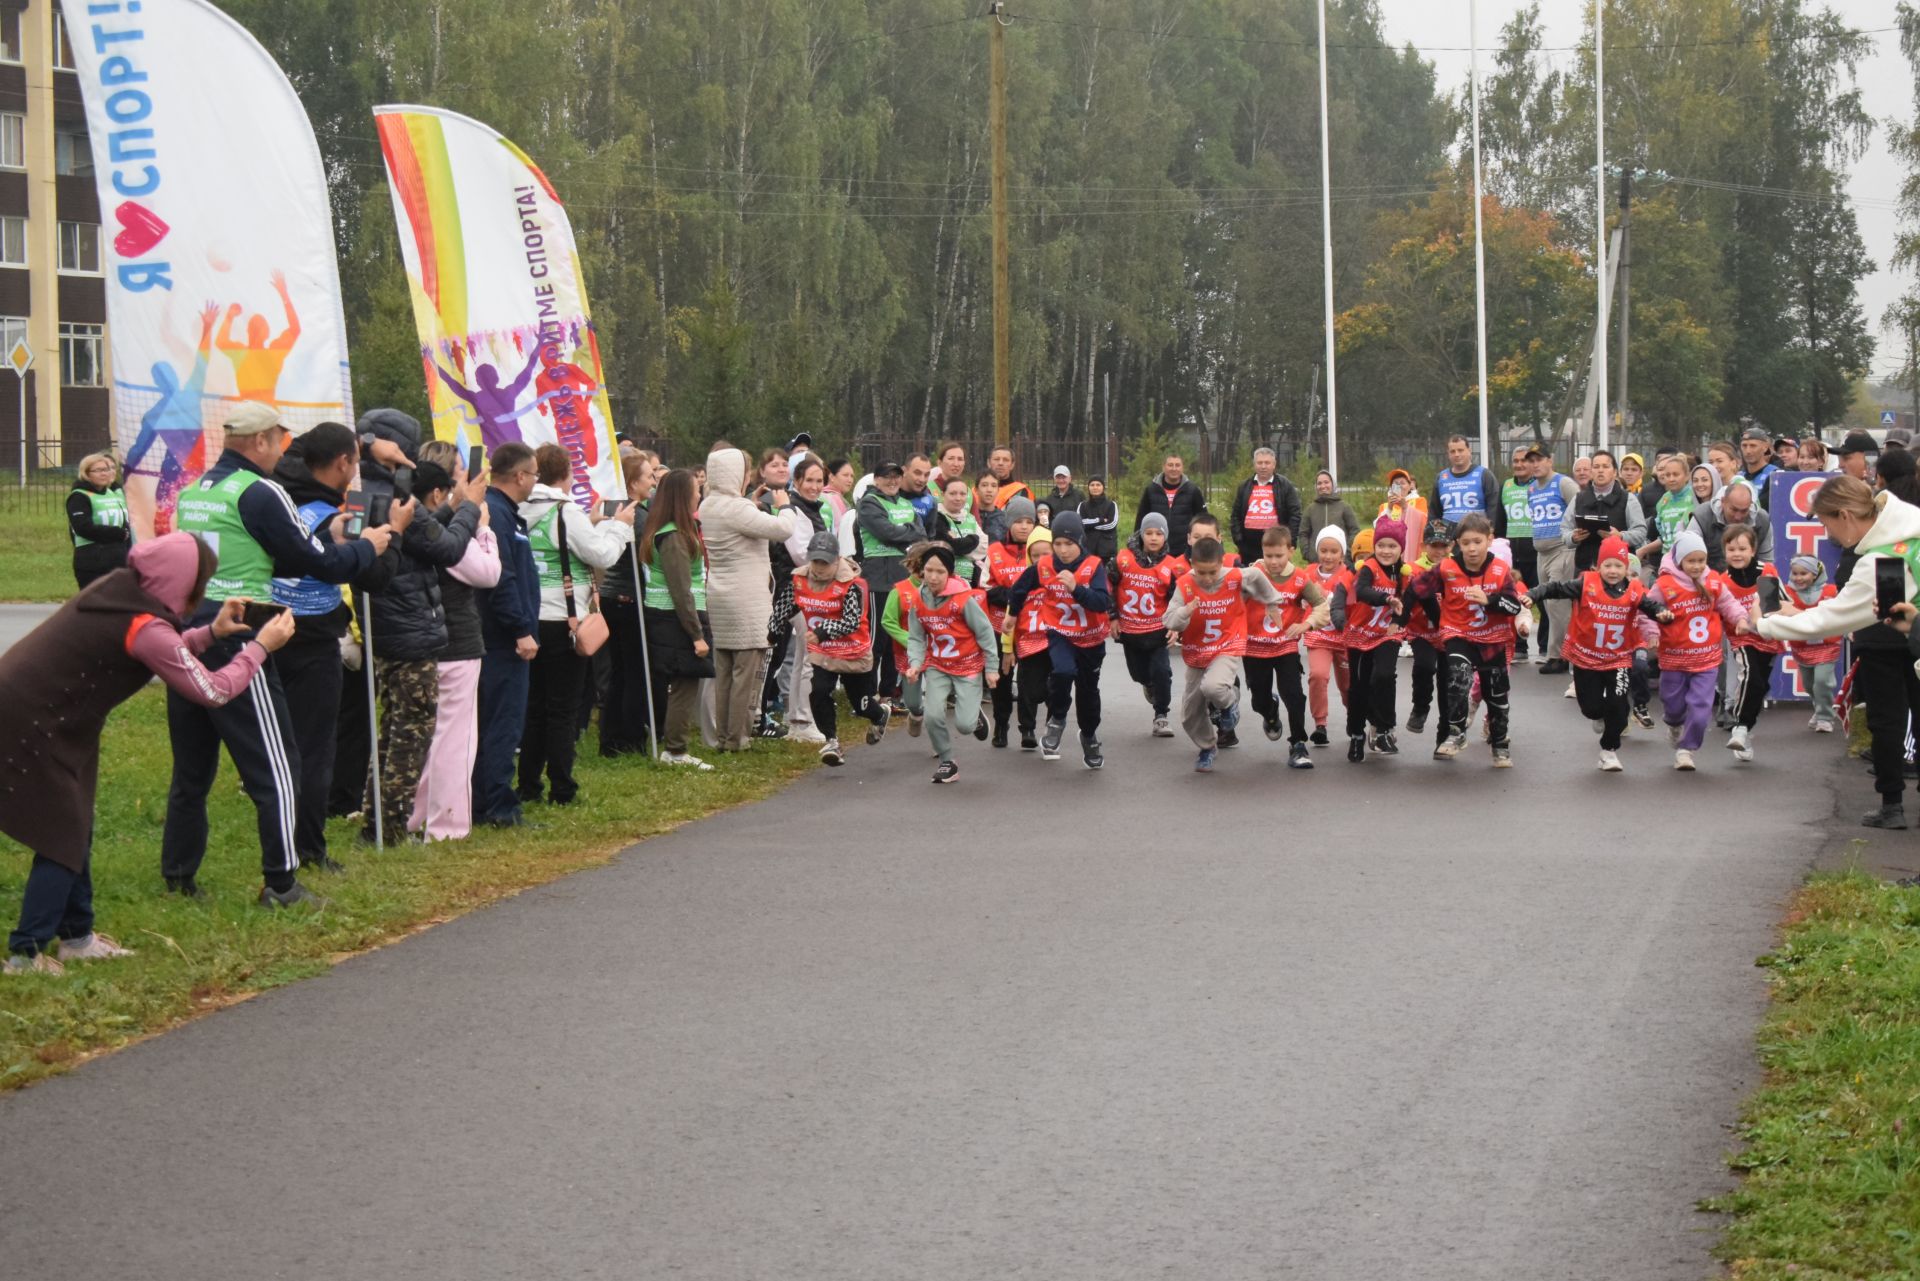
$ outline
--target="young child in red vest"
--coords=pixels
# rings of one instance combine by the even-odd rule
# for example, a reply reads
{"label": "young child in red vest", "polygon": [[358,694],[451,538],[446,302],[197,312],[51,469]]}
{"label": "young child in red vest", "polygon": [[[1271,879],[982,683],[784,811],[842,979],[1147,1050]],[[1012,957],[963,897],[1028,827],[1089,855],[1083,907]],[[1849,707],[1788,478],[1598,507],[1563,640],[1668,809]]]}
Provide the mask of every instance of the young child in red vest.
{"label": "young child in red vest", "polygon": [[[1817,733],[1834,733],[1837,723],[1835,708],[1836,666],[1842,647],[1841,638],[1835,637],[1815,642],[1789,641],[1788,650],[1803,674],[1803,683],[1811,698],[1813,712],[1808,725]],[[1828,580],[1824,563],[1815,556],[1798,556],[1791,560],[1787,594],[1796,608],[1805,611],[1837,595],[1837,588]]]}
{"label": "young child in red vest", "polygon": [[1353,573],[1345,564],[1347,541],[1344,531],[1337,524],[1324,527],[1316,536],[1311,575],[1330,601],[1329,620],[1308,633],[1302,642],[1307,656],[1309,709],[1315,726],[1310,742],[1317,747],[1328,746],[1329,684],[1336,684],[1344,704],[1349,696],[1349,675],[1344,635],[1345,611],[1353,583]]}
{"label": "young child in red vest", "polygon": [[[1226,569],[1243,568],[1242,557],[1222,538],[1220,522],[1211,512],[1201,512],[1192,519],[1189,529],[1189,548],[1203,538],[1210,538],[1222,542],[1223,552],[1222,564]],[[1224,749],[1238,746],[1237,726],[1240,718],[1240,689],[1236,684],[1231,703],[1223,709],[1217,709],[1214,714],[1217,748]],[[1183,560],[1178,573],[1185,573],[1190,566]]]}
{"label": "young child in red vest", "polygon": [[1693,772],[1697,764],[1694,754],[1702,744],[1712,717],[1724,634],[1748,627],[1746,616],[1723,576],[1709,568],[1705,544],[1699,534],[1689,529],[1676,537],[1648,598],[1659,606],[1658,627],[1642,623],[1642,635],[1659,646],[1660,694],[1670,738],[1676,746],[1674,769]]}
{"label": "young child in red vest", "polygon": [[1402,557],[1407,531],[1403,521],[1384,515],[1374,524],[1373,552],[1355,566],[1355,578],[1345,616],[1349,682],[1347,702],[1348,761],[1355,763],[1364,761],[1368,744],[1367,725],[1373,726],[1372,748],[1380,755],[1397,755],[1398,747],[1394,737],[1397,663],[1406,612],[1405,590],[1412,574]]}
{"label": "young child in red vest", "polygon": [[837,536],[831,530],[815,534],[808,547],[807,564],[780,587],[773,608],[768,635],[775,636],[799,614],[812,670],[809,704],[816,725],[827,741],[818,754],[827,766],[840,766],[844,759],[837,735],[836,686],[844,688],[853,711],[870,722],[865,741],[878,744],[889,723],[889,706],[876,696],[866,585],[852,561],[841,558]]}
{"label": "young child in red vest", "polygon": [[1112,604],[1108,577],[1100,558],[1087,553],[1083,548],[1084,528],[1080,517],[1070,510],[1053,515],[1050,528],[1052,550],[1024,573],[1008,594],[1016,613],[1037,595],[1049,666],[1047,693],[1048,720],[1041,741],[1042,759],[1058,760],[1068,712],[1076,706],[1083,760],[1088,769],[1099,770],[1105,762],[1098,735],[1101,718],[1099,675],[1106,651]]}
{"label": "young child in red vest", "polygon": [[1150,513],[1143,518],[1140,528],[1116,557],[1115,574],[1116,605],[1115,629],[1132,680],[1143,689],[1152,713],[1152,737],[1172,737],[1168,721],[1171,705],[1171,674],[1169,648],[1162,622],[1173,584],[1186,569],[1186,562],[1165,552],[1168,528],[1164,514]]}
{"label": "young child in red vest", "polygon": [[1177,583],[1164,621],[1170,640],[1179,644],[1186,671],[1182,702],[1182,725],[1199,750],[1195,765],[1196,772],[1211,772],[1218,754],[1218,732],[1214,716],[1235,701],[1247,639],[1247,612],[1242,598],[1261,602],[1276,623],[1282,615],[1279,599],[1266,574],[1225,567],[1223,546],[1217,538],[1205,538],[1190,546],[1188,571]]}
{"label": "young child in red vest", "polygon": [[1477,679],[1486,705],[1489,739],[1495,768],[1510,768],[1510,658],[1518,636],[1530,629],[1510,566],[1492,555],[1492,525],[1484,515],[1473,511],[1457,522],[1455,551],[1412,583],[1411,593],[1437,623],[1443,646],[1442,738],[1433,755],[1440,760],[1451,760],[1463,750],[1473,688]]}
{"label": "young child in red vest", "polygon": [[1254,712],[1261,717],[1267,739],[1277,742],[1281,736],[1279,712],[1283,704],[1288,716],[1289,768],[1313,769],[1306,728],[1306,698],[1302,680],[1301,645],[1306,632],[1330,617],[1330,600],[1309,570],[1294,565],[1292,531],[1284,524],[1275,524],[1262,534],[1262,559],[1246,571],[1263,575],[1273,587],[1282,608],[1277,621],[1263,604],[1250,598],[1246,604],[1248,639],[1242,674]]}
{"label": "young child in red vest", "polygon": [[[1738,762],[1753,761],[1752,736],[1771,689],[1774,658],[1785,652],[1785,643],[1749,631],[1734,634],[1730,639],[1733,683],[1727,701],[1736,719],[1727,744]],[[1782,585],[1774,566],[1757,560],[1758,537],[1751,525],[1737,524],[1726,527],[1721,538],[1727,563],[1726,577],[1732,594],[1753,621],[1777,610],[1782,599]]]}
{"label": "young child in red vest", "polygon": [[[1427,609],[1413,608],[1406,611],[1405,622],[1413,655],[1411,707],[1406,727],[1412,735],[1424,732],[1433,708],[1441,657],[1437,623]],[[1452,528],[1446,520],[1437,517],[1425,524],[1423,552],[1411,567],[1416,576],[1433,568],[1449,554],[1452,542]]]}
{"label": "young child in red vest", "polygon": [[1647,600],[1647,588],[1631,573],[1633,557],[1624,540],[1615,535],[1601,542],[1596,568],[1574,579],[1544,582],[1530,594],[1534,601],[1567,600],[1574,604],[1562,651],[1571,663],[1580,708],[1600,737],[1599,770],[1618,773],[1622,768],[1618,753],[1630,714],[1629,677],[1640,640],[1640,618],[1656,618],[1661,608]]}
{"label": "young child in red vest", "polygon": [[[985,603],[989,619],[997,632],[1005,636],[1009,619],[1008,592],[1029,565],[1027,541],[1037,523],[1036,512],[1030,499],[1015,498],[1000,515],[1004,518],[1005,537],[990,544],[985,563]],[[992,688],[992,746],[997,749],[1006,749],[1015,708],[1012,645],[1003,643],[1002,679]],[[1020,722],[1023,738],[1031,747],[1034,734],[1034,714],[1032,705],[1024,707]],[[988,488],[997,493],[997,480],[990,486],[982,486],[983,511],[992,504]]]}
{"label": "young child in red vest", "polygon": [[931,781],[938,785],[955,782],[959,773],[952,751],[953,730],[969,731],[979,724],[984,690],[998,683],[999,657],[997,637],[984,611],[984,593],[970,588],[955,572],[955,554],[946,544],[937,544],[928,550],[921,569],[920,600],[909,621],[907,679],[920,681],[927,718],[926,729],[939,763]]}
{"label": "young child in red vest", "polygon": [[[1036,735],[1039,709],[1045,704],[1051,669],[1044,620],[1044,600],[1037,592],[1028,596],[1019,608],[1009,606],[1001,628],[1011,653],[1017,685],[1016,706],[1021,735],[1020,748],[1023,752],[1037,751],[1040,743]],[[1027,538],[1027,565],[1036,566],[1050,555],[1052,543],[1050,530],[1036,521]]]}

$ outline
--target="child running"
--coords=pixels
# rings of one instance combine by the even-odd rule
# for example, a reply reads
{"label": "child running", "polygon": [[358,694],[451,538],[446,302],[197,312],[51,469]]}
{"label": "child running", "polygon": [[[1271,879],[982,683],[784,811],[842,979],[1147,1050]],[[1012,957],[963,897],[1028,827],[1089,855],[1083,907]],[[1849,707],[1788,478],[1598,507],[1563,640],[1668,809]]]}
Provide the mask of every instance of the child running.
{"label": "child running", "polygon": [[1345,563],[1347,540],[1344,532],[1337,524],[1322,528],[1315,540],[1315,562],[1311,570],[1315,582],[1329,598],[1329,620],[1308,633],[1303,642],[1307,654],[1309,707],[1315,726],[1310,741],[1315,747],[1328,747],[1329,683],[1336,683],[1344,705],[1349,696],[1349,675],[1344,635],[1346,605],[1351,593],[1353,575]]}
{"label": "child running", "polygon": [[[1014,716],[1014,683],[1011,670],[1013,648],[1009,628],[1008,592],[1029,565],[1028,540],[1037,523],[1033,502],[1023,497],[1013,499],[999,515],[1004,516],[1005,537],[989,546],[985,567],[985,602],[990,623],[1008,641],[1003,647],[1003,678],[992,687],[993,748],[1007,749],[1010,725]],[[990,474],[981,479],[982,504],[990,504],[998,483]],[[1034,727],[1031,708],[1026,708],[1021,721],[1023,740],[1032,740]],[[1031,751],[1032,742],[1022,742]]]}
{"label": "child running", "polygon": [[1264,576],[1273,587],[1281,609],[1277,621],[1268,609],[1249,597],[1246,608],[1248,636],[1242,672],[1252,708],[1261,719],[1267,739],[1277,742],[1281,735],[1279,711],[1283,704],[1288,716],[1289,768],[1313,769],[1306,728],[1306,703],[1300,657],[1302,637],[1313,627],[1328,620],[1331,603],[1309,571],[1294,564],[1292,531],[1283,523],[1268,528],[1262,536],[1262,559],[1246,572]]}
{"label": "child running", "polygon": [[1242,598],[1261,603],[1269,620],[1278,623],[1283,615],[1277,594],[1265,574],[1225,567],[1223,546],[1217,538],[1204,538],[1190,546],[1189,569],[1176,584],[1164,622],[1170,639],[1179,642],[1186,671],[1182,702],[1182,725],[1198,749],[1195,772],[1212,772],[1217,756],[1219,735],[1214,715],[1234,701],[1247,639],[1247,611]]}
{"label": "child running", "polygon": [[1574,603],[1562,651],[1571,664],[1580,709],[1600,736],[1599,770],[1618,773],[1623,769],[1618,753],[1629,718],[1629,675],[1640,640],[1639,616],[1656,619],[1661,608],[1647,599],[1648,588],[1632,575],[1632,554],[1624,540],[1614,535],[1601,542],[1596,568],[1573,579],[1544,582],[1531,594],[1533,601],[1566,600]]}
{"label": "child running", "polygon": [[797,615],[801,616],[811,669],[809,704],[816,726],[827,739],[819,754],[825,765],[839,767],[845,760],[837,737],[836,686],[844,688],[854,713],[870,721],[865,740],[869,745],[879,743],[889,723],[889,705],[876,696],[866,585],[853,561],[841,558],[838,537],[829,530],[815,534],[808,546],[806,566],[781,586],[773,604],[769,635],[776,636]]}
{"label": "child running", "polygon": [[[1837,725],[1834,705],[1836,666],[1842,643],[1839,636],[1814,642],[1790,641],[1787,649],[1802,673],[1802,681],[1812,701],[1812,715],[1808,724],[1817,733],[1834,733]],[[1837,595],[1837,588],[1828,580],[1824,563],[1816,556],[1797,556],[1791,560],[1787,593],[1794,608],[1805,611]]]}
{"label": "child running", "polygon": [[1444,655],[1441,740],[1433,753],[1436,760],[1452,760],[1463,750],[1474,684],[1477,678],[1485,704],[1494,768],[1511,768],[1509,659],[1517,637],[1530,630],[1510,566],[1491,555],[1492,525],[1484,515],[1473,511],[1457,522],[1455,551],[1412,584],[1412,593],[1437,623]]}
{"label": "child running", "polygon": [[1165,553],[1168,525],[1164,514],[1148,513],[1139,528],[1116,558],[1118,609],[1116,615],[1117,636],[1132,680],[1143,689],[1152,713],[1152,737],[1173,737],[1168,721],[1171,705],[1171,666],[1166,632],[1162,622],[1174,583],[1185,568],[1184,562]]}
{"label": "child running", "polygon": [[[1406,611],[1405,622],[1413,658],[1412,683],[1412,703],[1406,727],[1413,734],[1423,733],[1432,710],[1441,659],[1437,624],[1427,610],[1415,608]],[[1452,528],[1445,519],[1435,518],[1425,525],[1423,552],[1412,567],[1416,576],[1434,568],[1451,551]]]}
{"label": "child running", "polygon": [[969,588],[956,569],[955,553],[939,542],[928,550],[921,569],[920,599],[909,621],[907,679],[920,681],[928,712],[927,732],[940,763],[931,779],[936,785],[955,782],[960,774],[952,752],[953,730],[972,730],[980,721],[983,690],[998,683],[999,643],[983,609],[982,593]]}
{"label": "child running", "polygon": [[1682,532],[1665,558],[1649,599],[1659,607],[1657,634],[1649,624],[1641,627],[1650,642],[1658,636],[1660,670],[1660,694],[1670,738],[1676,746],[1674,769],[1684,772],[1698,768],[1694,754],[1702,745],[1712,716],[1725,629],[1742,630],[1748,626],[1745,614],[1723,576],[1709,568],[1705,542],[1691,529]]}
{"label": "child running", "polygon": [[[1730,640],[1734,679],[1729,700],[1736,720],[1726,745],[1737,761],[1750,762],[1754,759],[1752,741],[1757,722],[1770,691],[1774,658],[1786,650],[1784,642],[1767,639],[1751,631],[1735,633]],[[1758,537],[1752,525],[1736,524],[1724,528],[1722,542],[1727,564],[1726,575],[1732,594],[1753,621],[1780,608],[1782,586],[1774,566],[1757,561]]]}
{"label": "child running", "polygon": [[[1042,597],[1036,592],[1018,609],[1010,609],[1002,625],[1002,633],[1008,640],[1014,657],[1017,682],[1017,712],[1021,734],[1020,750],[1029,752],[1038,750],[1039,742],[1035,735],[1039,708],[1045,704],[1050,670]],[[1028,565],[1036,565],[1051,553],[1051,531],[1036,523],[1028,536]]]}
{"label": "child running", "polygon": [[1348,761],[1354,763],[1364,762],[1368,744],[1367,725],[1373,726],[1372,747],[1378,755],[1397,755],[1399,746],[1394,738],[1397,664],[1410,570],[1401,558],[1407,533],[1405,523],[1391,516],[1381,516],[1374,525],[1373,553],[1358,565],[1345,616],[1349,683],[1347,702]]}
{"label": "child running", "polygon": [[1034,594],[1041,600],[1040,623],[1046,637],[1049,668],[1047,691],[1048,721],[1041,742],[1042,759],[1057,760],[1069,710],[1076,706],[1083,760],[1088,769],[1098,770],[1105,764],[1098,736],[1101,714],[1099,674],[1105,656],[1112,604],[1108,579],[1100,559],[1083,551],[1083,525],[1077,513],[1062,510],[1051,518],[1052,549],[1024,573],[1010,592],[1010,604],[1017,613]]}
{"label": "child running", "polygon": [[[1209,512],[1202,511],[1192,518],[1189,529],[1189,549],[1202,538],[1210,538],[1221,542],[1223,547],[1223,566],[1227,568],[1242,568],[1241,556],[1222,539],[1218,519]],[[1237,727],[1240,717],[1239,686],[1236,682],[1230,702],[1224,708],[1215,708],[1214,717],[1217,733],[1216,743],[1219,749],[1238,747]],[[1184,573],[1187,567],[1183,561],[1178,573]]]}
{"label": "child running", "polygon": [[[881,625],[892,645],[895,673],[903,671],[906,665],[906,649],[912,612],[919,602],[918,590],[926,553],[934,544],[924,540],[911,545],[905,552],[902,563],[907,575],[896,586],[883,607]],[[901,700],[907,713],[909,737],[921,736],[924,719],[924,704],[919,683],[901,678]]]}

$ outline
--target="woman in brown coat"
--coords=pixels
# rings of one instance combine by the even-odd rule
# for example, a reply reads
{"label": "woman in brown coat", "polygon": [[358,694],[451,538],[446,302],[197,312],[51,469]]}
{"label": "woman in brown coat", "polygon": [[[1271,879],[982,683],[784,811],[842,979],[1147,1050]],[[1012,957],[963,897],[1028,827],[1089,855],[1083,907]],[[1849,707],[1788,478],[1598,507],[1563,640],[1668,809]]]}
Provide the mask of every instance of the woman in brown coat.
{"label": "woman in brown coat", "polygon": [[[178,623],[196,609],[218,561],[211,549],[190,534],[176,533],[134,545],[126,566],[96,580],[0,658],[0,705],[11,709],[17,729],[0,751],[0,830],[34,852],[18,926],[11,935],[4,973],[61,973],[61,962],[128,955],[112,938],[94,932],[89,864],[101,733],[110,710],[137,693],[156,675],[180,695],[204,706],[219,706],[243,690],[268,655],[293,634],[292,613],[284,611],[262,627],[231,664],[210,672],[195,658],[216,639],[244,631],[244,599],[230,599],[211,625],[182,632]],[[45,953],[56,937],[60,940],[58,959]]]}

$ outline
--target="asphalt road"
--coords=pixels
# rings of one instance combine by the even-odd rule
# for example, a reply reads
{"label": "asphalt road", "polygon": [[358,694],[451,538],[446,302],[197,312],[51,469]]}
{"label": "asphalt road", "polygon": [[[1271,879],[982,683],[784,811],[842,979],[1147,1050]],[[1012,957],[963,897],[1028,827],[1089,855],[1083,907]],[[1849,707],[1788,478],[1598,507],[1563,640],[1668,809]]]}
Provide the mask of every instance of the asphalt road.
{"label": "asphalt road", "polygon": [[55,612],[59,606],[51,604],[0,604],[0,652],[4,652]]}
{"label": "asphalt road", "polygon": [[1102,774],[965,741],[961,787],[931,788],[926,747],[900,734],[774,799],[649,842],[621,858],[0,1100],[0,1147],[15,1168],[0,1215],[0,1253],[15,1274],[239,1278],[978,1278],[1657,1279],[1699,1281],[1717,1228],[1693,1203],[1731,1186],[1722,1162],[1739,1100],[1758,1077],[1750,1042],[1765,996],[1755,958],[1824,834],[1837,750],[1789,709],[1762,721],[1758,762],[1738,768],[1713,736],[1702,774],[1674,775],[1663,731],[1629,738],[1624,777],[1594,772],[1594,740],[1555,680],[1520,672],[1513,772],[1492,773],[1482,746],[1448,767],[1417,753],[1355,769],[1324,751],[1313,774],[1292,774],[1259,735],[1198,778],[1185,740],[1149,741],[1142,702],[1109,666],[1108,766]]}

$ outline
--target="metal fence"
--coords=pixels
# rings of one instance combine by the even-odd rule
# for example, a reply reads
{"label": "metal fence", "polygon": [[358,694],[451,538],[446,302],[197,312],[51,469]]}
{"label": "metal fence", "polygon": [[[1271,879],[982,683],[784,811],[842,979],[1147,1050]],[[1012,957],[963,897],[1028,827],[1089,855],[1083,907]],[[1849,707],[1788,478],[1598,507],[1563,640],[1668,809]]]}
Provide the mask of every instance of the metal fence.
{"label": "metal fence", "polygon": [[[1016,439],[1013,443],[1016,476],[1037,490],[1049,487],[1054,468],[1065,464],[1073,474],[1075,487],[1082,487],[1089,476],[1113,477],[1121,468],[1120,440],[1111,437],[1104,439]],[[932,457],[940,442],[921,440],[915,437],[862,434],[853,443],[863,469],[870,471],[881,462],[901,462],[920,452]],[[970,477],[985,472],[988,457],[994,447],[990,437],[955,437],[965,451],[967,472]]]}
{"label": "metal fence", "polygon": [[19,468],[17,448],[6,450],[5,466],[0,469],[0,489],[13,496],[8,505],[13,510],[39,515],[63,513],[66,497],[73,487],[79,460],[87,451],[67,451],[61,441],[36,441],[29,444],[27,450],[27,470],[23,478]]}

